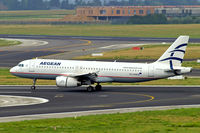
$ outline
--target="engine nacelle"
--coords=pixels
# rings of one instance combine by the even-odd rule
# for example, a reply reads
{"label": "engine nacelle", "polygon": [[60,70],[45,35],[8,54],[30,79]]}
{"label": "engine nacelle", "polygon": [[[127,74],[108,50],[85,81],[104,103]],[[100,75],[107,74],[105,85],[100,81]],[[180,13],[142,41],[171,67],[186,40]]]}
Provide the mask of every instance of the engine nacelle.
{"label": "engine nacelle", "polygon": [[76,87],[81,86],[81,81],[80,83],[77,79],[70,77],[58,76],[60,77],[56,77],[56,85],[59,87]]}

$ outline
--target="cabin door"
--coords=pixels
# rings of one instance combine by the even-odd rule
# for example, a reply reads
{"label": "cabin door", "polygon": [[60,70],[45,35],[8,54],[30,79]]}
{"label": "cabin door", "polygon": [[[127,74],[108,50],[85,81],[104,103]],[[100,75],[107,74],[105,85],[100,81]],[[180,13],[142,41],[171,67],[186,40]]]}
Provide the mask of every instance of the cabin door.
{"label": "cabin door", "polygon": [[154,77],[154,66],[153,65],[149,65],[148,68],[148,77]]}
{"label": "cabin door", "polygon": [[29,72],[35,72],[35,61],[34,60],[30,60],[29,65]]}
{"label": "cabin door", "polygon": [[75,73],[79,73],[79,75],[82,71],[81,72],[81,67],[80,66],[76,66],[75,69]]}

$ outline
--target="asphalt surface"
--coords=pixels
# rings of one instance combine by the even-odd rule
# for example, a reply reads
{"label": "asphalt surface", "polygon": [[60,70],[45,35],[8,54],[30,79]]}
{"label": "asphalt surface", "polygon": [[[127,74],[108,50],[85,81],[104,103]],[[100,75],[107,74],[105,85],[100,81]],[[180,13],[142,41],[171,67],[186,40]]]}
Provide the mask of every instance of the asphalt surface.
{"label": "asphalt surface", "polygon": [[[100,52],[96,49],[101,47],[108,46],[114,43],[115,44],[123,43],[123,41],[120,42],[115,40],[107,42],[107,41],[97,41],[86,40],[90,38],[82,38],[84,39],[74,37],[58,36],[34,36],[14,35],[0,35],[0,38],[5,38],[26,39],[32,39],[44,41],[48,42],[48,44],[47,45],[35,46],[30,46],[22,47],[18,46],[6,47],[1,47],[0,50],[0,58],[1,62],[0,63],[0,67],[10,67],[14,66],[23,60],[30,59],[38,57],[40,58],[44,58],[48,56],[47,58],[59,59],[70,59],[76,56],[84,55],[89,54],[93,52]],[[57,56],[49,57],[49,55],[55,55],[59,53],[65,53],[65,55],[61,56]],[[102,50],[106,51],[106,48]],[[110,50],[112,49],[107,49]]]}
{"label": "asphalt surface", "polygon": [[[0,48],[0,67],[12,67],[19,63],[20,61],[28,59],[37,58],[35,57],[43,58],[48,57],[46,58],[61,59],[71,59],[74,57],[99,52],[113,50],[112,48],[103,49],[99,49],[99,48],[112,45],[115,44],[114,49],[118,45],[128,44],[147,43],[153,43],[172,42],[177,38],[151,38],[129,37],[95,37],[81,36],[83,37],[75,36],[59,36],[37,35],[6,35],[0,34],[0,38],[4,38],[25,39],[34,39],[39,40],[46,41],[49,43],[48,45],[24,47],[20,47],[16,46],[5,48]],[[194,42],[195,43],[200,42],[200,39],[190,39],[190,42]],[[57,55],[55,56],[49,56],[51,55]],[[59,54],[61,53],[66,53],[64,54]],[[117,48],[121,48],[123,47],[119,47]]]}
{"label": "asphalt surface", "polygon": [[[96,40],[101,41],[130,41],[147,42],[172,42],[177,38],[156,38],[150,37],[152,38],[148,37],[108,37],[104,36],[106,37],[100,36],[102,37],[96,36],[64,36],[48,35],[12,35],[6,34],[2,34],[1,33],[0,38],[10,38],[27,39],[48,39],[46,38],[50,39],[59,40],[78,39],[85,40],[98,41]],[[200,38],[194,38],[190,39],[190,42],[196,43],[200,42]]]}
{"label": "asphalt surface", "polygon": [[31,97],[45,98],[50,101],[43,104],[23,106],[13,107],[0,107],[0,117],[14,116],[23,115],[42,114],[51,113],[72,112],[77,111],[100,110],[105,109],[126,108],[139,107],[165,106],[174,105],[189,105],[200,104],[200,87],[149,87],[151,86],[141,87],[136,86],[128,87],[103,87],[103,91],[90,93],[85,90],[85,88],[75,88],[61,89],[57,89],[57,87],[51,86],[42,86],[38,87],[36,91],[32,92],[28,86],[0,86],[0,95],[24,96]]}

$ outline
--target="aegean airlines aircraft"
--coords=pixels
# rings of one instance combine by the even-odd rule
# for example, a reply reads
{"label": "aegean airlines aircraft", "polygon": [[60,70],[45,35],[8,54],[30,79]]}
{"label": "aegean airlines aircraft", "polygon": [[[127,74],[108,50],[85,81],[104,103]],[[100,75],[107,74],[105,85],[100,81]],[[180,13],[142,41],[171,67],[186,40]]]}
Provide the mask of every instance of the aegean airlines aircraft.
{"label": "aegean airlines aircraft", "polygon": [[[35,89],[36,80],[39,79],[56,80],[56,85],[59,87],[76,87],[84,85],[88,85],[87,90],[90,92],[96,90],[98,91],[102,89],[100,83],[111,82],[117,82],[128,83],[148,81],[165,78],[177,75],[180,75],[191,72],[192,68],[190,67],[181,67],[189,39],[189,36],[180,36],[166,51],[158,60],[152,63],[145,63],[109,62],[94,61],[62,60],[40,59],[36,59],[26,60],[21,62],[16,66],[10,69],[10,71],[13,75],[24,78],[28,78],[33,79],[33,86],[31,86],[31,89]],[[94,88],[92,85],[96,83],[97,84]]]}

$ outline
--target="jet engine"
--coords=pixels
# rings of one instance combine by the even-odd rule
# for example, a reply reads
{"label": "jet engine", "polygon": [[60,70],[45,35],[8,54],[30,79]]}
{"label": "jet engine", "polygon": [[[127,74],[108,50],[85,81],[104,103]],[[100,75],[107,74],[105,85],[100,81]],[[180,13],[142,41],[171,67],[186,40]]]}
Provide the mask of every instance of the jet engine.
{"label": "jet engine", "polygon": [[80,83],[77,79],[70,77],[58,76],[60,77],[56,77],[56,85],[59,87],[76,87],[81,86],[81,81]]}

